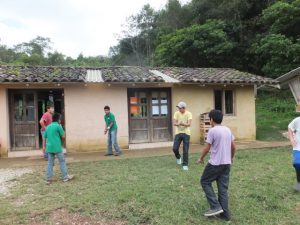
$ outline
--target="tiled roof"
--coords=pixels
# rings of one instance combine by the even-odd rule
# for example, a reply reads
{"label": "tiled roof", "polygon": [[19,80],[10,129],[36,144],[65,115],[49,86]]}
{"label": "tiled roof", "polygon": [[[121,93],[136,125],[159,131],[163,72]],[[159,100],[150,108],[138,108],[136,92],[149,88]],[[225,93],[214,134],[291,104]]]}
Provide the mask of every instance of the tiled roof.
{"label": "tiled roof", "polygon": [[228,83],[237,84],[277,84],[278,82],[273,79],[255,75],[246,72],[242,72],[234,69],[226,68],[182,68],[172,67],[170,68],[157,68],[157,70],[164,74],[181,81],[185,83],[197,83],[216,84],[220,83],[224,84]]}
{"label": "tiled roof", "polygon": [[102,73],[103,80],[106,82],[164,82],[163,78],[154,74],[150,72],[149,68],[143,67],[107,67],[101,69]]}
{"label": "tiled roof", "polygon": [[46,82],[84,82],[86,77],[87,72],[85,68],[62,67],[38,66],[0,66],[0,83],[9,82],[41,83]]}
{"label": "tiled roof", "polygon": [[15,82],[26,83],[68,82],[92,82],[97,83],[105,82],[109,83],[114,82],[123,83],[129,82],[140,83],[144,82],[151,83],[192,83],[215,84],[278,84],[278,81],[269,78],[258,76],[233,69],[221,68],[180,68],[176,67],[158,68],[136,67],[109,67],[93,68],[71,67],[32,66],[8,66],[0,65],[0,83],[11,83]]}

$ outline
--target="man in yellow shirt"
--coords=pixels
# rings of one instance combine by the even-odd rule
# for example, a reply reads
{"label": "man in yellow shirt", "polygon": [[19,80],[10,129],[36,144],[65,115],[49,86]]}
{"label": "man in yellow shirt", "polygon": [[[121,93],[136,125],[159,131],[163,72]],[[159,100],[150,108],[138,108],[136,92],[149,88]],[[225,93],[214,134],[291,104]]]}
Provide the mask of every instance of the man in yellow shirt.
{"label": "man in yellow shirt", "polygon": [[[177,164],[182,166],[183,170],[187,171],[188,169],[188,157],[190,137],[191,133],[190,128],[192,120],[192,114],[188,111],[186,109],[186,103],[184,102],[179,102],[176,107],[178,108],[178,110],[174,115],[175,137],[173,147],[173,151],[175,155]],[[183,160],[181,157],[179,150],[182,141],[183,143]]]}

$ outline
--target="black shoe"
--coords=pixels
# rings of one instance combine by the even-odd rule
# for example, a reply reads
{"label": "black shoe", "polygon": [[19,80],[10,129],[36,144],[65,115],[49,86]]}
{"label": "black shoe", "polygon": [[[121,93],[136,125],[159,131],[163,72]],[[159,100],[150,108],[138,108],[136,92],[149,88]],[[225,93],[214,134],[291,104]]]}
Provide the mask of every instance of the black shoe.
{"label": "black shoe", "polygon": [[215,216],[218,218],[224,220],[227,222],[230,222],[231,221],[230,217],[224,215],[226,214],[222,213]]}

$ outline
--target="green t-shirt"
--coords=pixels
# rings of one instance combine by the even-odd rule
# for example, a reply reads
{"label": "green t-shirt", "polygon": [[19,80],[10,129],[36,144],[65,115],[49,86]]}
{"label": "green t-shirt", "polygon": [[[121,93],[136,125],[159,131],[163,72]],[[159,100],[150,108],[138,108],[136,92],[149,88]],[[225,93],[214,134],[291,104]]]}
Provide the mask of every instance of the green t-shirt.
{"label": "green t-shirt", "polygon": [[112,123],[111,122],[113,123],[110,129],[111,130],[113,130],[117,129],[117,125],[116,123],[115,116],[111,113],[107,114],[109,115],[105,114],[104,117],[104,119],[106,123],[107,127],[108,126]]}
{"label": "green t-shirt", "polygon": [[58,153],[62,152],[62,143],[61,136],[65,134],[65,133],[61,125],[57,122],[52,122],[51,124],[47,126],[45,132],[46,146],[46,152],[49,153]]}

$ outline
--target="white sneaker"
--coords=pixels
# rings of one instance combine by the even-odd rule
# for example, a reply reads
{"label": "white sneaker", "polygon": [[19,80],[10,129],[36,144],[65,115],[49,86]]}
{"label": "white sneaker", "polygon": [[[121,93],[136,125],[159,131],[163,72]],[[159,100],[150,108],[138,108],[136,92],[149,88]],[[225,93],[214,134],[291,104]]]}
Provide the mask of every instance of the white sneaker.
{"label": "white sneaker", "polygon": [[300,190],[300,183],[297,183],[294,187],[294,191],[295,191],[299,192]]}
{"label": "white sneaker", "polygon": [[66,175],[68,176],[64,178],[63,181],[63,182],[67,182],[73,179],[74,177],[74,175]]}
{"label": "white sneaker", "polygon": [[176,158],[176,163],[179,165],[183,164],[182,163],[182,162],[181,158],[177,159]]}
{"label": "white sneaker", "polygon": [[188,171],[189,170],[188,166],[183,166],[182,168],[184,171]]}
{"label": "white sneaker", "polygon": [[207,212],[205,212],[204,216],[208,217],[218,215],[224,212],[223,209],[215,209],[213,210],[212,209],[208,210]]}

